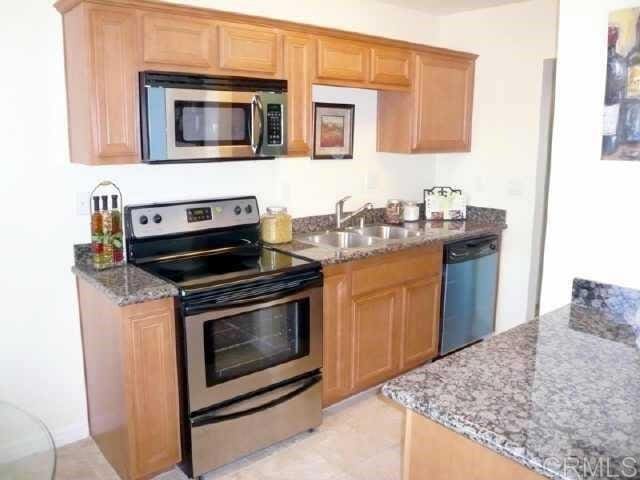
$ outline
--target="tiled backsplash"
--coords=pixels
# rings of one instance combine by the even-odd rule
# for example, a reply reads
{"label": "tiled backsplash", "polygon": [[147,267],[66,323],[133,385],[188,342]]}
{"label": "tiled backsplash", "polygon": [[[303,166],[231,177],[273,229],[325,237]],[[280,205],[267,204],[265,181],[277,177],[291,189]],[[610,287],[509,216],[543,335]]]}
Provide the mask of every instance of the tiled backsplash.
{"label": "tiled backsplash", "polygon": [[473,223],[489,223],[506,224],[507,210],[471,206],[470,204],[467,208],[467,221]]}

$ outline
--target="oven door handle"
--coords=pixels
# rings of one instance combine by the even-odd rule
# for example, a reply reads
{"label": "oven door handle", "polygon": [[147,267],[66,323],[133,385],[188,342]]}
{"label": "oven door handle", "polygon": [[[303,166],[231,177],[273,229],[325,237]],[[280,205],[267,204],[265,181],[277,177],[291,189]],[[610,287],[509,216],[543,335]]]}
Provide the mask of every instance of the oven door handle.
{"label": "oven door handle", "polygon": [[[260,150],[262,145],[264,132],[263,117],[264,114],[261,99],[259,95],[255,95],[252,99],[251,104],[251,120],[252,124],[251,139],[251,147],[254,155],[257,155]],[[259,126],[256,129],[256,119]]]}
{"label": "oven door handle", "polygon": [[[285,386],[262,395],[265,396],[278,390],[284,390],[285,393],[274,398],[271,395],[266,402],[251,406],[249,408],[238,410],[238,403],[215,409],[211,412],[205,413],[191,419],[191,423],[192,427],[200,427],[213,424],[248,416],[277,406],[303,393],[321,381],[322,376],[318,374],[306,379]],[[248,398],[245,402],[240,402],[240,406],[243,403],[251,403],[252,398]]]}
{"label": "oven door handle", "polygon": [[304,282],[294,288],[288,289],[284,291],[257,296],[236,300],[229,301],[213,302],[205,298],[200,301],[183,302],[183,311],[186,316],[193,315],[207,311],[249,306],[256,304],[262,304],[286,298],[302,291],[313,287],[322,285],[321,280],[315,279],[311,281]]}

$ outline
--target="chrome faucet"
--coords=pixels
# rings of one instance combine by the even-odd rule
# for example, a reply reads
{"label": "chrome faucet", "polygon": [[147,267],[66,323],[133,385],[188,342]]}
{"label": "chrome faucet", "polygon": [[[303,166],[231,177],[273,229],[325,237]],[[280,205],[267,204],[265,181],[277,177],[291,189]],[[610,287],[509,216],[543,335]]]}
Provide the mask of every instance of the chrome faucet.
{"label": "chrome faucet", "polygon": [[[361,214],[366,211],[373,209],[373,203],[367,203],[363,206],[357,210],[345,216],[343,211],[344,207],[344,203],[352,197],[348,196],[343,198],[336,203],[336,228],[338,229],[342,228],[342,225],[349,220]],[[364,218],[361,219],[364,220]]]}

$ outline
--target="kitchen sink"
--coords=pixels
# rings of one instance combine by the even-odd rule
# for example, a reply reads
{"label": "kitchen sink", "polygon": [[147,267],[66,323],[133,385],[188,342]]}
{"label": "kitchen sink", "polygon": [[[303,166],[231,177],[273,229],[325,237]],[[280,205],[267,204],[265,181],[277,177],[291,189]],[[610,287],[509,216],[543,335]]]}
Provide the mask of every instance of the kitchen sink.
{"label": "kitchen sink", "polygon": [[353,232],[366,236],[388,240],[412,238],[424,235],[424,232],[420,230],[410,230],[402,227],[382,225],[384,226],[371,226],[353,230]]}
{"label": "kitchen sink", "polygon": [[325,233],[307,236],[299,239],[303,242],[343,249],[354,248],[359,248],[375,246],[383,243],[380,239],[354,232],[335,231]]}

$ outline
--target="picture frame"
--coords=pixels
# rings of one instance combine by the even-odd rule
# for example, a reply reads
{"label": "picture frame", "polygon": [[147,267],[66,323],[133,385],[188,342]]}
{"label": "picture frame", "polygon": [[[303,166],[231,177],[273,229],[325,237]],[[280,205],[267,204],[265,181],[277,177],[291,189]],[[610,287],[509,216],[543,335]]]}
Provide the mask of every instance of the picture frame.
{"label": "picture frame", "polygon": [[355,105],[351,104],[326,103],[314,102],[314,110],[312,159],[353,159],[354,121]]}

